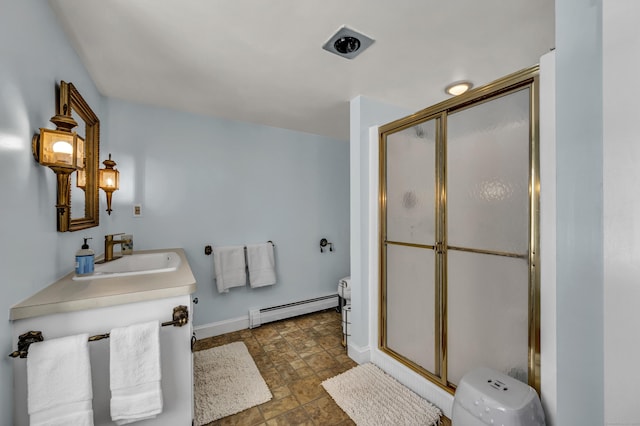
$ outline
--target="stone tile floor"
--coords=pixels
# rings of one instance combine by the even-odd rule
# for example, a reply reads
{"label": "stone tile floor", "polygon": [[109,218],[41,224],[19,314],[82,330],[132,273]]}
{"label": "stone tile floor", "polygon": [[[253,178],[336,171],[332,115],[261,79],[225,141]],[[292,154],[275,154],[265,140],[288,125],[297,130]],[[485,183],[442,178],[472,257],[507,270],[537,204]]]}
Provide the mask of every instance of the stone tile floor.
{"label": "stone tile floor", "polygon": [[339,374],[357,365],[353,360],[348,357],[342,344],[341,315],[334,310],[329,310],[263,325],[257,328],[238,331],[197,341],[194,350],[203,350],[237,341],[243,341],[247,347],[273,395],[273,399],[268,402],[213,422],[208,425],[276,426],[281,425],[351,425],[355,424],[335,403],[321,385],[321,381]]}

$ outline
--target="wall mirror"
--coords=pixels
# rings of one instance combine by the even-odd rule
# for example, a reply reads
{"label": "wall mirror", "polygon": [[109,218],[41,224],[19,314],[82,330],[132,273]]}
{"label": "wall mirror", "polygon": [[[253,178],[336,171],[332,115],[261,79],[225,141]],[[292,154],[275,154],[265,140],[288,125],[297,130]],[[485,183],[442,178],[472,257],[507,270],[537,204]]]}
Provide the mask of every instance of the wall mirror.
{"label": "wall mirror", "polygon": [[84,141],[84,168],[72,173],[70,184],[71,211],[68,230],[73,231],[99,226],[98,172],[99,166],[99,146],[100,124],[98,118],[72,83],[61,82],[61,86],[59,102],[61,107],[60,111],[65,110],[64,106],[69,106],[72,117],[77,121],[78,125],[74,130]]}

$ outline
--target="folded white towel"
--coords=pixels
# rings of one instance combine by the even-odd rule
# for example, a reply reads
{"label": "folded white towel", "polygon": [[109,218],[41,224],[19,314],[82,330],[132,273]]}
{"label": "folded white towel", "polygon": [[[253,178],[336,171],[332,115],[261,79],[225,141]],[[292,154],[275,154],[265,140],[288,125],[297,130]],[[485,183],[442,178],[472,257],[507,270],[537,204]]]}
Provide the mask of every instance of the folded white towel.
{"label": "folded white towel", "polygon": [[257,244],[247,245],[247,261],[249,272],[249,277],[250,285],[252,288],[276,284],[275,261],[273,247],[272,243],[263,243],[261,244]]}
{"label": "folded white towel", "polygon": [[88,346],[88,334],[83,334],[38,342],[30,345],[27,361],[28,405],[31,426],[56,426],[69,425],[92,426],[93,422],[91,369]]}
{"label": "folded white towel", "polygon": [[127,327],[113,329],[110,334],[110,377],[111,399],[111,414],[112,420],[121,425],[156,417],[163,409],[163,403],[161,385],[161,374],[159,332],[159,321],[152,321]]}
{"label": "folded white towel", "polygon": [[242,286],[246,285],[246,266],[244,250],[244,246],[228,246],[224,247],[213,247],[216,282],[217,288],[219,293],[227,293],[229,288]]}

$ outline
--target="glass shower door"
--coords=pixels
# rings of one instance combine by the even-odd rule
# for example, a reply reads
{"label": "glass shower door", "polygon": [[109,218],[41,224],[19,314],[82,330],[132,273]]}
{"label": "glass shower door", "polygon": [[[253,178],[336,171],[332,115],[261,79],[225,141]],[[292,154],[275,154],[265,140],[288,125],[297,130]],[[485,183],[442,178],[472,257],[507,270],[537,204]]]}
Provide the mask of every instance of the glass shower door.
{"label": "glass shower door", "polygon": [[436,132],[438,120],[432,119],[388,136],[385,144],[386,172],[386,241],[384,254],[386,261],[386,281],[394,284],[386,287],[385,297],[386,337],[386,347],[397,354],[401,354],[408,361],[434,375],[439,375],[439,349],[438,316],[435,280],[436,268],[435,253],[436,230],[434,205],[436,181],[435,167],[436,161]]}
{"label": "glass shower door", "polygon": [[530,97],[529,88],[515,92],[448,115],[447,140],[447,343],[447,378],[450,383],[457,384],[466,372],[481,366],[494,368],[527,382],[528,362],[528,310],[529,272],[528,257],[529,235],[529,197]]}

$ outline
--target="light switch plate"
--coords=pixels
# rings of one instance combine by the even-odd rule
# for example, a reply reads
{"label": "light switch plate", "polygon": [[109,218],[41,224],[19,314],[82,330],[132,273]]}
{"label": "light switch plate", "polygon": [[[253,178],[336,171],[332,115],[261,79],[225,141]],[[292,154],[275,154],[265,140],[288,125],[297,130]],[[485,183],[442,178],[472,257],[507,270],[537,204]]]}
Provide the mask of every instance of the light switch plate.
{"label": "light switch plate", "polygon": [[142,217],[142,205],[140,204],[134,204],[133,207],[133,217]]}

